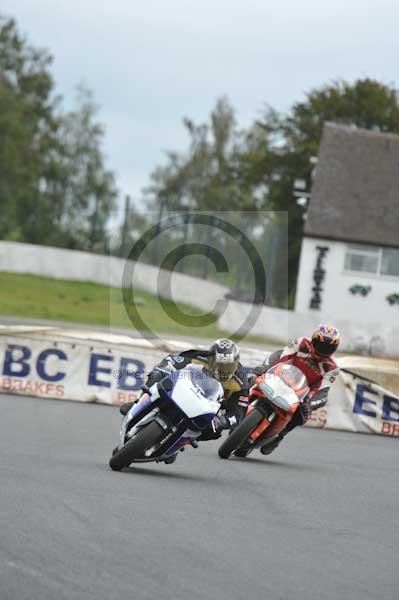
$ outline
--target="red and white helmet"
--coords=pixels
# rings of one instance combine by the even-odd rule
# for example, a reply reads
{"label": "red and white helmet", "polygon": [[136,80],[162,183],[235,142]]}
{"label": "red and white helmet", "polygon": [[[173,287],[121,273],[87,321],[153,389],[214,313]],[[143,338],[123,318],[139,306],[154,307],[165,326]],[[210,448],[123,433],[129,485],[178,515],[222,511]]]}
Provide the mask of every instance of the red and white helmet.
{"label": "red and white helmet", "polygon": [[335,327],[328,325],[320,324],[314,331],[312,335],[312,344],[316,353],[321,356],[326,357],[331,356],[337,349],[339,345],[340,340],[340,336],[338,331]]}

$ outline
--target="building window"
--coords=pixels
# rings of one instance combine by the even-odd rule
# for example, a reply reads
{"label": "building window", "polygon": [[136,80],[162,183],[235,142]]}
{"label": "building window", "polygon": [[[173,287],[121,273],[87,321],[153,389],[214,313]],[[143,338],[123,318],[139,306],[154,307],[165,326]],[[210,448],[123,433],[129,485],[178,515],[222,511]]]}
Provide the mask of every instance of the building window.
{"label": "building window", "polygon": [[349,245],[346,250],[344,270],[350,272],[360,272],[372,274],[399,277],[399,249],[378,248],[361,245]]}
{"label": "building window", "polygon": [[399,276],[399,249],[382,249],[381,270],[381,274],[386,275],[395,276]]}
{"label": "building window", "polygon": [[379,262],[379,248],[369,248],[366,246],[358,246],[353,245],[347,247],[345,259],[345,271],[365,272],[375,274],[378,272]]}

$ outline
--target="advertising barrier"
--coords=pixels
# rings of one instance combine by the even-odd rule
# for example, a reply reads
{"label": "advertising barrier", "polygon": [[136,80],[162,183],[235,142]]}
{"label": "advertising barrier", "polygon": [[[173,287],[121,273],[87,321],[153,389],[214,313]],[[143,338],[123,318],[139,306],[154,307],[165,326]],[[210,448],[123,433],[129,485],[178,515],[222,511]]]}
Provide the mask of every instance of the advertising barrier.
{"label": "advertising barrier", "polygon": [[[147,340],[90,331],[18,326],[14,327],[0,327],[0,392],[45,398],[117,405],[136,399],[149,371],[168,353],[177,353],[191,346],[180,341],[169,340],[155,345]],[[338,361],[342,369],[330,392],[327,406],[313,413],[307,426],[320,428],[379,434],[399,437],[399,397],[397,391],[390,391],[377,382],[383,380],[393,381],[398,372],[398,361],[346,357]],[[254,366],[263,361],[267,353],[256,349],[242,348],[241,354],[242,362],[247,366]]]}
{"label": "advertising barrier", "polygon": [[[192,346],[180,341],[150,342],[144,339],[89,331],[60,329],[48,327],[26,327],[22,326],[0,327],[0,392],[49,398],[119,405],[135,399],[148,374],[156,363],[169,353],[178,353]],[[241,354],[248,364],[256,364],[264,360],[266,353],[248,349]]]}
{"label": "advertising barrier", "polygon": [[[164,349],[153,348],[143,340],[131,340],[126,336],[115,336],[103,334],[97,336],[91,332],[70,332],[48,328],[22,328],[9,330],[0,330],[0,392],[27,395],[84,402],[94,402],[117,405],[135,399],[148,371],[165,353]],[[173,343],[169,343],[168,349],[173,350]]]}
{"label": "advertising barrier", "polygon": [[399,397],[392,392],[375,383],[342,370],[331,389],[327,405],[313,413],[307,425],[311,427],[388,435],[394,437],[399,437]]}

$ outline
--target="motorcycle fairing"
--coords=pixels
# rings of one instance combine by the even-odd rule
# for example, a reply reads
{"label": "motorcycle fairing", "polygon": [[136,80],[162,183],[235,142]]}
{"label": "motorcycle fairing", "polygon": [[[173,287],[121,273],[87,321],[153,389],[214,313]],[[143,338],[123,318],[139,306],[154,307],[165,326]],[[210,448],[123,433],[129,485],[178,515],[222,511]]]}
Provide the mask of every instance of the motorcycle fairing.
{"label": "motorcycle fairing", "polygon": [[164,386],[163,381],[159,383],[167,393],[170,400],[174,402],[189,419],[209,415],[215,416],[219,410],[223,395],[223,389],[220,383],[210,376],[201,365],[189,365],[184,369],[171,373],[167,378],[173,385],[172,389],[164,389],[171,386]]}
{"label": "motorcycle fairing", "polygon": [[278,377],[269,373],[265,373],[263,381],[258,383],[258,386],[272,402],[284,411],[289,411],[294,405],[298,404],[298,398],[294,390]]}

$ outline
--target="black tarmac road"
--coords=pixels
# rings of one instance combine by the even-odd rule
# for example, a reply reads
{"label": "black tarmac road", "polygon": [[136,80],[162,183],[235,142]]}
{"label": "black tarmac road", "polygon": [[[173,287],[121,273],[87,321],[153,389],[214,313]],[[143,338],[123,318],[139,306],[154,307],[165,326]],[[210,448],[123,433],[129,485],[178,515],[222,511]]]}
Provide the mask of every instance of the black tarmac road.
{"label": "black tarmac road", "polygon": [[117,474],[108,469],[108,458],[117,437],[120,419],[116,408],[2,395],[0,399],[1,412],[0,427],[0,600],[107,600],[202,599],[233,600],[246,598],[276,600],[393,600],[399,597],[399,440],[382,437],[300,429],[292,433],[272,456],[242,460],[221,461],[217,456],[218,442],[206,443],[182,453],[175,465],[145,465]]}

